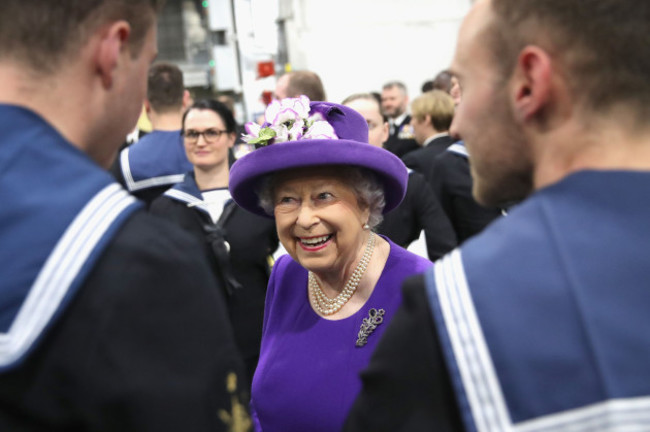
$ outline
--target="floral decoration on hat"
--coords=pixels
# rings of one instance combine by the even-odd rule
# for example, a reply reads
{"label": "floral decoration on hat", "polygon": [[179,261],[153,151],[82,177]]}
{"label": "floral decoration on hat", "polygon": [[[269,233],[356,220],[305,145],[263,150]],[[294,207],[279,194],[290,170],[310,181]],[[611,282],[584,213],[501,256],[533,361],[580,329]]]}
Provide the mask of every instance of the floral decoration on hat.
{"label": "floral decoration on hat", "polygon": [[246,143],[264,146],[284,142],[311,139],[338,139],[333,127],[328,123],[320,112],[315,112],[310,115],[310,101],[308,97],[303,95],[298,98],[288,98],[280,101],[276,100],[269,104],[265,112],[265,123],[261,126],[254,122],[248,122],[245,126],[247,134],[243,134],[242,138]]}

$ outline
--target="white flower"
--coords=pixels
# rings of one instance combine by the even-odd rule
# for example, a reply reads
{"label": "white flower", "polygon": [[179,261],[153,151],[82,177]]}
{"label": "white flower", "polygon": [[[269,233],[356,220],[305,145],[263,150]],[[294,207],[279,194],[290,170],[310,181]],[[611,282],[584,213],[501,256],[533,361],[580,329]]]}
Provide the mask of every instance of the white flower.
{"label": "white flower", "polygon": [[275,113],[276,115],[270,123],[273,125],[280,125],[282,124],[287,125],[291,125],[296,121],[300,119],[300,118],[297,112],[291,108],[284,108]]}
{"label": "white flower", "polygon": [[291,105],[293,109],[297,112],[300,118],[306,118],[309,116],[310,106],[310,99],[306,96],[303,95],[298,98],[292,99],[284,99],[287,101],[292,101]]}
{"label": "white flower", "polygon": [[338,139],[338,138],[332,126],[327,122],[323,120],[319,120],[314,122],[308,129],[304,134],[303,139]]}
{"label": "white flower", "polygon": [[318,121],[326,121],[322,114],[319,112],[317,112],[309,117],[306,122],[307,128],[311,127],[311,125]]}
{"label": "white flower", "polygon": [[289,130],[286,125],[282,124],[280,125],[271,127],[276,131],[276,135],[273,142],[278,143],[289,141],[291,140],[289,134]]}
{"label": "white flower", "polygon": [[273,125],[277,125],[296,120],[301,118],[305,118],[309,116],[310,103],[309,98],[305,96],[301,96],[300,98],[289,98],[281,100],[282,101],[275,100],[268,106],[265,112],[265,121]]}
{"label": "white flower", "polygon": [[316,113],[309,117],[310,101],[306,95],[298,98],[288,98],[281,101],[275,100],[268,106],[265,112],[265,125],[261,126],[252,122],[245,125],[247,134],[243,136],[244,141],[252,144],[265,145],[290,141],[297,141],[303,139],[338,139],[333,127],[327,122],[321,113]]}
{"label": "white flower", "polygon": [[267,107],[265,113],[265,122],[271,124],[273,124],[273,120],[277,117],[277,115],[282,108],[283,108],[279,100],[273,100]]}
{"label": "white flower", "polygon": [[292,141],[296,141],[302,139],[305,122],[301,119],[299,119],[290,127],[289,132],[289,140]]}
{"label": "white flower", "polygon": [[258,124],[254,122],[247,122],[245,125],[245,129],[247,133],[248,134],[242,134],[242,140],[247,143],[251,140],[259,137],[260,129],[261,131],[261,126]]}

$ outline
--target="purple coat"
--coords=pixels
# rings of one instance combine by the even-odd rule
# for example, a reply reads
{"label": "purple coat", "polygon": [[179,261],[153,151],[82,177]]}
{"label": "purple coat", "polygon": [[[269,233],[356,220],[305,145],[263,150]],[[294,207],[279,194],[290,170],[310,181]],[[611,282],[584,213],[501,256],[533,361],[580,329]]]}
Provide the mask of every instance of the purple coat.
{"label": "purple coat", "polygon": [[[347,318],[335,321],[323,319],[314,312],[309,303],[307,288],[307,271],[287,255],[280,258],[274,265],[267,292],[260,359],[253,381],[251,403],[251,409],[256,431],[272,432],[339,431],[361,387],[359,372],[365,368],[376,345],[401,302],[401,285],[405,278],[424,271],[433,263],[407,251],[384,238],[390,245],[390,253],[384,269],[370,298],[358,312]],[[364,318],[368,317],[370,308],[385,309],[384,320],[368,338],[367,346],[356,347],[355,343]]]}

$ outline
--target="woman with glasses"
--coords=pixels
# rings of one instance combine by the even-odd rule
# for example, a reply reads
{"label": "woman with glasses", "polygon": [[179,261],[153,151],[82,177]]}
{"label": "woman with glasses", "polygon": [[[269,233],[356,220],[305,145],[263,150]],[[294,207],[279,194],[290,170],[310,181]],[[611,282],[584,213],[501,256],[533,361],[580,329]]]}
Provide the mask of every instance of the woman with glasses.
{"label": "woman with glasses", "polygon": [[268,257],[277,249],[278,241],[275,225],[273,221],[242,209],[231,199],[228,187],[229,173],[228,152],[236,140],[236,124],[231,111],[223,103],[213,100],[199,100],[189,107],[183,117],[182,132],[187,158],[193,166],[193,171],[186,174],[183,181],[175,185],[152,203],[151,212],[175,223],[195,235],[204,246],[206,254],[210,257],[217,278],[225,290],[237,343],[244,359],[250,379],[255,369],[259,353],[266,289],[270,272]]}

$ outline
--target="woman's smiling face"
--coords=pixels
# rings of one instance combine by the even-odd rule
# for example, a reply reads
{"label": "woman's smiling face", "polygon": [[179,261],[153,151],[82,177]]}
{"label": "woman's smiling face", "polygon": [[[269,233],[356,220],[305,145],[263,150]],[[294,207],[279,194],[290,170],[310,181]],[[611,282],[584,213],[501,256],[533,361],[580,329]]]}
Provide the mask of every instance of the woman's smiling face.
{"label": "woman's smiling face", "polygon": [[278,174],[274,189],[274,212],[279,239],[291,257],[305,268],[319,275],[338,273],[342,275],[353,266],[365,247],[365,240],[367,235],[362,226],[368,221],[369,213],[368,208],[361,208],[354,190],[342,177],[335,174],[335,168],[305,168]]}
{"label": "woman's smiling face", "polygon": [[196,167],[206,169],[210,169],[220,165],[226,165],[228,162],[228,149],[234,145],[235,139],[235,134],[226,132],[226,127],[222,118],[215,111],[208,109],[190,108],[186,115],[184,123],[184,130],[187,136],[191,132],[197,132],[216,131],[220,135],[212,142],[207,142],[205,135],[200,135],[196,141],[192,142],[186,136],[184,140],[186,155],[189,161]]}

